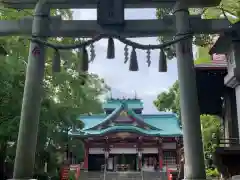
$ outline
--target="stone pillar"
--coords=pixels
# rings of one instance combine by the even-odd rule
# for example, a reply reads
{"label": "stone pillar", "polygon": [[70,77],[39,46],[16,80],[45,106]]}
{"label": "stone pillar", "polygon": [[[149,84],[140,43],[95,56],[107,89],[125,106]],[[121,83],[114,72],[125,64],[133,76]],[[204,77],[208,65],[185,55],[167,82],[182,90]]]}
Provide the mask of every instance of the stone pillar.
{"label": "stone pillar", "polygon": [[[23,98],[22,103],[21,117],[20,120],[18,136],[16,152],[13,175],[14,179],[31,179],[33,175],[34,171],[37,140],[39,121],[39,117],[43,92],[43,85],[45,62],[45,45],[34,42],[30,43],[29,51],[28,62],[27,66]],[[32,36],[37,38],[41,38],[42,40],[46,40],[46,35],[49,31],[50,19],[49,17],[50,13],[50,8],[48,4],[43,1],[37,1],[36,8],[35,6],[34,16],[32,24]]]}
{"label": "stone pillar", "polygon": [[84,171],[88,171],[88,163],[89,151],[89,147],[87,143],[85,143],[84,146],[84,154],[85,152],[84,157],[84,163],[83,167]]}
{"label": "stone pillar", "polygon": [[[201,132],[200,117],[200,113],[199,109],[197,92],[196,81],[196,76],[194,67],[192,47],[192,38],[188,38],[188,39],[180,41],[176,44],[176,52],[177,58],[178,74],[180,93],[181,117],[182,121],[183,133],[183,137],[185,156],[185,179],[198,180],[206,179],[205,167],[204,158],[202,138]],[[191,27],[189,19],[189,12],[187,6],[183,3],[177,2],[174,14],[176,18],[176,27],[178,36],[186,35],[191,33]]]}

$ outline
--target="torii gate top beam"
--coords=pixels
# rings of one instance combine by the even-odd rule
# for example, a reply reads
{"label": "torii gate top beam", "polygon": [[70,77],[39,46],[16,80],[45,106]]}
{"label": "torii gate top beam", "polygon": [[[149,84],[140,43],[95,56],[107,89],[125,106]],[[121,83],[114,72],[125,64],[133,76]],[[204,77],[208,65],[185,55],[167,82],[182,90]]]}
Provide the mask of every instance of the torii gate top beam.
{"label": "torii gate top beam", "polygon": [[[100,27],[95,20],[62,20],[58,17],[50,17],[50,32],[45,32],[44,36],[51,37],[83,37],[90,38],[102,33],[115,33],[110,31],[105,30]],[[175,21],[173,16],[167,16],[163,19],[159,20],[126,20],[124,28],[118,32],[120,36],[125,37],[150,37],[162,35],[176,35]],[[189,18],[192,26],[192,31],[196,34],[212,34],[219,33],[228,29],[229,27],[229,22],[225,19],[219,19],[205,20],[198,17],[194,16]],[[0,21],[0,36],[19,35],[31,35],[32,23],[33,19],[30,17],[17,21],[13,20],[5,21]]]}
{"label": "torii gate top beam", "polygon": [[[62,9],[79,8],[87,9],[96,8],[98,1],[99,0],[48,0],[47,3],[51,5],[49,6],[52,8]],[[125,8],[162,8],[166,7],[168,8],[172,8],[173,6],[178,0],[126,0],[125,3]],[[1,0],[1,3],[6,7],[20,9],[34,9],[37,2],[37,0]],[[221,0],[180,0],[185,3],[190,7],[206,7],[215,6],[219,5],[219,4]]]}

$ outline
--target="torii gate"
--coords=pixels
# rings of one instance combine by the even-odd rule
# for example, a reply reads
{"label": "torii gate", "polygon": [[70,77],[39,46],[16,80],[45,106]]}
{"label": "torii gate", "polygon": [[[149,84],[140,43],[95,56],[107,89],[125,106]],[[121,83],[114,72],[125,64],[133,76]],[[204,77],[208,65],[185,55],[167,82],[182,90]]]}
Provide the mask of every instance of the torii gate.
{"label": "torii gate", "polygon": [[[199,111],[192,49],[192,34],[216,34],[228,29],[229,23],[227,20],[202,20],[200,16],[189,16],[188,7],[202,7],[217,6],[221,0],[125,0],[56,0],[1,0],[5,7],[9,7],[17,9],[35,8],[34,18],[28,18],[17,21],[0,21],[0,36],[17,35],[32,35],[32,41],[30,46],[24,93],[18,139],[16,156],[14,170],[14,179],[31,179],[33,174],[35,159],[36,143],[39,120],[39,116],[43,76],[44,72],[44,64],[45,46],[51,47],[57,49],[64,49],[60,45],[55,46],[46,42],[47,37],[91,37],[101,34],[105,34],[94,39],[90,42],[76,46],[68,46],[68,49],[85,46],[104,37],[112,38],[117,38],[130,45],[134,48],[146,49],[161,49],[176,42],[176,50],[181,102],[181,109],[185,156],[185,178],[195,180],[206,179],[200,121],[200,115]],[[174,15],[166,17],[160,20],[124,20],[124,8],[159,8],[175,6]],[[62,20],[58,17],[49,17],[50,8],[94,8],[98,7],[98,21],[90,21]],[[126,37],[142,37],[157,36],[161,34],[174,35],[177,37],[174,41],[162,45],[152,46],[146,46],[126,41]],[[136,56],[133,50],[132,56]],[[161,53],[162,57],[165,54]]]}

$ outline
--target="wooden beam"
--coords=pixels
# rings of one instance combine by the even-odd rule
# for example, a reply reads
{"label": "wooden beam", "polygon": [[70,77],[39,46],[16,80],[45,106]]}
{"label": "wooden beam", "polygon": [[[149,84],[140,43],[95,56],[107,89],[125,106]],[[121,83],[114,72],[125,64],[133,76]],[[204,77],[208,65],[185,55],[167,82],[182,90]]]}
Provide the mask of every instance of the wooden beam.
{"label": "wooden beam", "polygon": [[[64,9],[68,9],[75,8],[73,9],[80,8],[85,8],[83,9],[89,8],[96,8],[96,7],[98,0],[48,0],[47,3],[49,4],[51,8]],[[126,1],[125,2],[125,8],[167,8],[172,8],[176,2],[176,0],[128,0]],[[34,9],[37,2],[37,0],[2,0],[1,3],[6,7],[14,8],[19,9]],[[215,6],[219,5],[220,1],[221,0],[181,0],[189,6],[187,7],[193,7],[197,8],[202,7],[208,7]]]}
{"label": "wooden beam", "polygon": [[[97,4],[98,0],[47,0],[48,4],[50,4],[51,8],[64,9],[70,9],[72,8],[77,9],[81,8],[86,9],[92,9],[97,7]],[[173,7],[176,2],[176,0],[128,0],[126,1],[125,2],[125,8],[156,8],[165,7],[169,8]],[[32,9],[36,6],[37,0],[3,0],[2,2],[6,8],[7,7],[19,9]]]}
{"label": "wooden beam", "polygon": [[[104,32],[113,33],[117,33],[121,36],[126,37],[153,37],[161,35],[167,35],[171,36],[176,34],[175,25],[175,20],[174,16],[169,16],[165,18],[160,20],[127,20],[124,28],[120,30],[113,32],[114,31],[104,29],[99,26],[95,20],[61,20],[57,17],[51,18],[50,23],[50,32],[45,36],[54,37],[84,37],[89,38]],[[214,34],[222,32],[224,30],[228,29],[229,23],[227,20],[221,19],[204,20],[194,16],[190,18],[192,29],[195,34]],[[25,35],[31,35],[32,23],[32,18],[26,18],[18,21],[12,20],[0,21],[0,36]]]}

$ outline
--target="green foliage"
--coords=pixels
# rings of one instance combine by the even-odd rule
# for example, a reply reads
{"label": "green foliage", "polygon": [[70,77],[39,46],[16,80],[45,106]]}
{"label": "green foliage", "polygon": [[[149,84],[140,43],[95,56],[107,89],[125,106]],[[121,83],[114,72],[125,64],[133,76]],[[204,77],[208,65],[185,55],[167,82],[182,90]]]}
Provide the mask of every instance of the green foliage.
{"label": "green foliage", "polygon": [[196,64],[204,64],[211,63],[211,56],[209,54],[209,49],[205,47],[197,47],[197,54],[196,58],[194,62]]}
{"label": "green foliage", "polygon": [[74,171],[69,171],[69,180],[76,180],[75,173]]}
{"label": "green foliage", "polygon": [[[61,51],[62,64],[66,64],[59,74],[53,74],[51,69],[53,50],[47,50],[45,74],[43,86],[44,90],[40,115],[40,119],[35,168],[38,173],[43,172],[45,163],[48,163],[48,172],[54,174],[57,167],[61,164],[63,155],[66,150],[66,144],[69,144],[69,149],[73,154],[79,163],[83,158],[83,146],[81,141],[74,139],[69,139],[68,132],[74,127],[78,129],[83,127],[83,123],[75,118],[80,114],[89,112],[98,113],[102,112],[100,98],[101,95],[108,91],[108,88],[102,79],[94,74],[84,74],[87,79],[86,83],[82,86],[83,73],[76,72],[76,68],[80,60],[74,51]],[[0,56],[0,119],[0,174],[1,168],[5,168],[2,164],[6,161],[13,163],[15,155],[16,144],[21,110],[21,106],[23,94],[26,68],[28,56],[29,40],[25,37],[20,37],[13,36],[9,37],[0,37],[0,44],[4,46],[8,53],[7,57]],[[31,15],[32,11],[5,10],[0,13],[0,19],[18,19],[22,17]],[[66,19],[72,19],[72,13],[68,10],[54,10],[51,14],[59,14]],[[64,44],[71,44],[80,40],[69,38],[55,39],[53,38],[49,41],[57,42]]]}
{"label": "green foliage", "polygon": [[[214,151],[216,146],[218,145],[216,139],[222,136],[221,126],[219,117],[215,116],[205,115],[201,115],[202,134],[203,138],[203,142],[204,146],[205,154],[208,155],[212,154]],[[156,107],[159,111],[170,111],[175,113],[180,116],[180,94],[178,82],[177,80],[173,85],[167,92],[163,92],[158,95],[156,100],[153,102]],[[213,134],[214,136],[216,138],[213,138]],[[191,109],[188,110],[191,111]]]}
{"label": "green foliage", "polygon": [[[190,8],[189,11],[191,15],[200,15],[205,19],[215,19],[224,18],[224,16],[223,9],[227,17],[231,22],[232,23],[238,22],[240,17],[240,2],[235,0],[222,0],[220,5],[217,7],[203,8]],[[193,42],[194,45],[208,49],[212,46],[217,36],[218,35],[206,35],[200,34],[198,35],[194,35]],[[157,18],[161,19],[165,16],[168,15],[172,15],[173,11],[169,8],[158,8],[156,14]],[[169,59],[171,59],[176,56],[175,50],[175,46],[171,46],[166,49],[166,52]],[[168,41],[172,39],[172,37],[170,36],[160,36],[159,39],[162,42]],[[203,59],[197,59],[197,64],[201,63]],[[205,63],[205,59],[203,62]]]}
{"label": "green foliage", "polygon": [[215,116],[205,115],[201,115],[202,134],[203,136],[203,143],[205,151],[205,154],[208,155],[212,154],[212,151],[213,153],[215,149],[218,144],[217,144],[218,142],[216,140],[217,137],[221,137],[222,136],[221,125],[219,117]]}
{"label": "green foliage", "polygon": [[234,23],[238,21],[240,16],[240,3],[239,1],[231,0],[222,0],[220,6],[216,7],[211,7],[205,10],[204,17],[205,18],[209,19],[216,18],[222,18],[224,17],[223,13],[223,9],[228,18],[231,22],[232,23]]}
{"label": "green foliage", "polygon": [[206,169],[206,174],[207,178],[215,178],[220,177],[220,174],[216,168],[212,169]]}
{"label": "green foliage", "polygon": [[154,102],[154,104],[160,112],[161,111],[170,111],[176,113],[178,115],[180,115],[180,105],[179,86],[178,82],[176,81],[173,85],[167,92],[163,92],[157,96],[157,98]]}

